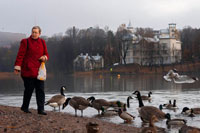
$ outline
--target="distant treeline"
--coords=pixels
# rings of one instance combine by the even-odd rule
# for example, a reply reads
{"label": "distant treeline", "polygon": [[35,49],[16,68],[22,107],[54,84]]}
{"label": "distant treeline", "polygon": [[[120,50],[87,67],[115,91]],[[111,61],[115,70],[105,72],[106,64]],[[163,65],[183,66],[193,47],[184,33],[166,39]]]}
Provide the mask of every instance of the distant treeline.
{"label": "distant treeline", "polygon": [[[73,61],[80,53],[92,55],[96,55],[98,53],[104,57],[105,67],[108,67],[112,65],[117,62],[120,62],[120,58],[122,58],[122,37],[126,31],[118,31],[115,33],[107,28],[103,29],[97,27],[93,28],[93,27],[86,29],[78,29],[74,27],[67,29],[64,36],[58,34],[53,36],[49,38],[44,36],[42,38],[46,40],[47,46],[49,53],[50,59],[47,63],[48,72],[56,73],[55,72],[69,73],[73,72]],[[186,27],[180,31],[180,39],[182,43],[182,61],[192,61],[200,59],[200,29],[195,29],[190,27]],[[7,72],[12,72],[14,67],[14,62],[16,58],[17,52],[19,48],[19,42],[17,42],[10,47],[11,48],[6,48],[0,47],[0,71]],[[141,36],[152,37],[153,35],[153,30],[150,28],[137,28],[136,34],[140,34]]]}

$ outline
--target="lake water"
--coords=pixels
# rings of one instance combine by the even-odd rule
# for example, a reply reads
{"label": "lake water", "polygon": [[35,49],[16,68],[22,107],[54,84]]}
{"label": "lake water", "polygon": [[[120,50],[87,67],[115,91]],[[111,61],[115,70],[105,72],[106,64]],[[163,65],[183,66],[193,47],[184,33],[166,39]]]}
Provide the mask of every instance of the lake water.
{"label": "lake water", "polygon": [[[144,102],[145,105],[150,105],[154,106],[159,107],[160,104],[168,103],[168,101],[176,99],[178,108],[176,112],[168,110],[162,110],[165,112],[171,114],[171,118],[182,118],[187,120],[187,125],[193,126],[200,127],[200,115],[193,118],[190,118],[181,114],[182,108],[186,106],[190,108],[193,107],[200,107],[200,81],[190,84],[176,84],[172,82],[168,82],[163,79],[163,75],[120,75],[120,77],[116,75],[104,75],[82,76],[77,77],[69,75],[58,74],[53,77],[49,77],[46,82],[45,92],[46,94],[46,100],[50,99],[53,95],[58,94],[62,85],[65,85],[67,89],[65,92],[66,97],[81,96],[87,98],[94,95],[96,99],[101,98],[108,100],[119,100],[123,102],[126,102],[127,97],[130,96],[136,97],[131,93],[136,90],[140,90],[143,95],[147,95],[149,91],[152,91],[152,103]],[[10,79],[0,80],[0,104],[3,105],[16,106],[20,107],[22,103],[23,87],[23,83],[20,77],[13,75]],[[138,100],[134,98],[130,100],[130,105],[131,107],[126,110],[137,118],[132,123],[127,125],[139,127],[143,125],[138,115]],[[178,133],[178,129],[181,127],[173,127],[167,128],[166,124],[166,120],[155,123],[158,127],[166,128],[166,131],[172,133]],[[97,118],[103,120],[108,121],[119,124],[124,124],[123,120],[117,116],[111,117],[99,117]],[[84,116],[89,117],[97,117],[97,113],[95,109],[88,107],[84,112]],[[35,95],[34,93],[31,102],[30,107],[35,109],[37,108],[36,104]],[[68,105],[62,112],[66,112],[74,114],[74,110]],[[198,73],[190,73],[189,76],[195,76],[199,77]],[[46,110],[52,110],[52,108],[48,106],[44,106]],[[80,117],[80,113],[78,110],[78,114]]]}

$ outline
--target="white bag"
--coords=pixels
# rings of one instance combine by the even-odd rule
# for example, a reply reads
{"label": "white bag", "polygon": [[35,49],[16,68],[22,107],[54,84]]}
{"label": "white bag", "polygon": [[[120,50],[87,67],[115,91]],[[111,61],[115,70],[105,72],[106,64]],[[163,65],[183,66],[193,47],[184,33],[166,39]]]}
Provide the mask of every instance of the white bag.
{"label": "white bag", "polygon": [[46,71],[45,62],[42,62],[39,68],[37,79],[40,80],[45,81],[46,79]]}

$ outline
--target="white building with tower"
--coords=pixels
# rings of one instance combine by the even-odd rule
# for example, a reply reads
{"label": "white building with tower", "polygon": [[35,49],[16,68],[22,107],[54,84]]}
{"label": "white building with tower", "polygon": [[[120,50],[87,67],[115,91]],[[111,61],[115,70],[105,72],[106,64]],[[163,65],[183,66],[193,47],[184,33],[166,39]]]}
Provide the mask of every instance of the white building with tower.
{"label": "white building with tower", "polygon": [[[136,63],[142,65],[159,65],[168,64],[179,63],[181,60],[181,43],[179,39],[179,34],[175,23],[170,23],[168,28],[166,29],[162,29],[158,31],[154,31],[154,37],[152,38],[147,37],[137,36],[135,34],[134,28],[132,27],[130,23],[129,24],[129,25],[125,28],[131,32],[125,36],[124,37],[126,41],[123,42],[122,46],[127,48],[127,51],[122,50],[122,55],[124,51],[125,53],[126,51],[126,59],[125,57],[126,64]],[[123,60],[122,63],[124,63]]]}

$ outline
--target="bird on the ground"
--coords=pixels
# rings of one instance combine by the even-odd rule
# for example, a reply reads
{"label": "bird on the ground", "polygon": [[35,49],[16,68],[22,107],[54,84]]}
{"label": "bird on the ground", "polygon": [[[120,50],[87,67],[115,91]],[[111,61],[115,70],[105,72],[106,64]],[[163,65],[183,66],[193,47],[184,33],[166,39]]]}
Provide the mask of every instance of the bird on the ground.
{"label": "bird on the ground", "polygon": [[65,86],[62,86],[60,89],[60,93],[62,94],[58,95],[55,95],[48,100],[45,104],[46,105],[48,105],[54,108],[54,111],[56,107],[59,107],[59,112],[60,110],[60,106],[64,104],[66,99],[65,95],[64,94],[64,90],[66,89]]}
{"label": "bird on the ground", "polygon": [[156,116],[154,115],[153,115],[150,120],[149,127],[146,127],[142,128],[142,129],[141,133],[157,133],[157,129],[154,124],[154,122],[158,122],[158,120]]}
{"label": "bird on the ground", "polygon": [[87,100],[91,102],[92,107],[96,109],[97,110],[99,115],[100,115],[100,111],[102,108],[103,107],[106,111],[110,106],[111,108],[111,103],[104,99],[96,99],[94,98],[96,97],[92,96],[87,99]]}
{"label": "bird on the ground", "polygon": [[84,111],[87,107],[91,106],[91,103],[89,101],[82,97],[76,96],[75,96],[71,98],[67,98],[64,104],[63,103],[63,108],[61,109],[64,109],[68,104],[74,108],[75,112],[75,116],[77,116],[77,110],[80,110],[81,111],[81,115],[83,118],[83,109]]}
{"label": "bird on the ground", "polygon": [[123,109],[119,109],[118,112],[119,117],[125,121],[123,122],[129,123],[136,118],[134,117],[136,116],[134,116],[127,112],[122,110]]}

